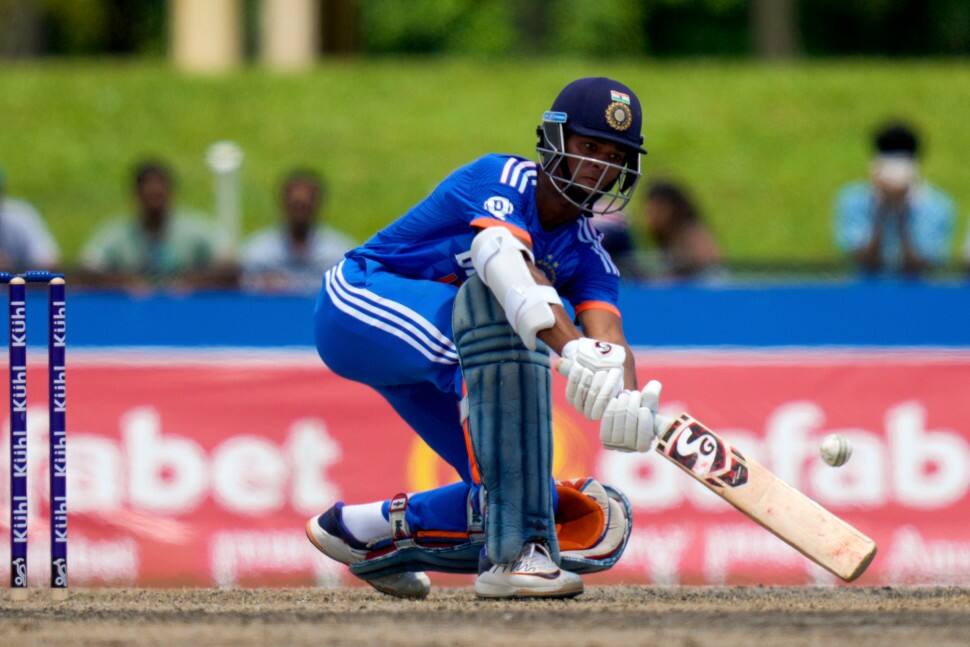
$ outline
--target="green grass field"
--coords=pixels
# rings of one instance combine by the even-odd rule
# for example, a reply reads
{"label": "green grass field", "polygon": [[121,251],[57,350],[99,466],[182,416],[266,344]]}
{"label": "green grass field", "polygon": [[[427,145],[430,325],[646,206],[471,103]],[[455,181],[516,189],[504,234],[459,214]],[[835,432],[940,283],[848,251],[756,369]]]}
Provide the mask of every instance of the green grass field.
{"label": "green grass field", "polygon": [[312,165],[325,173],[331,183],[330,221],[362,240],[428,192],[448,171],[488,151],[533,155],[535,124],[562,85],[578,75],[607,74],[624,80],[638,91],[645,107],[646,175],[679,177],[692,185],[730,258],[735,261],[826,260],[838,257],[831,236],[831,202],[839,184],[866,174],[872,125],[891,115],[915,120],[928,139],[925,175],[956,198],[959,207],[958,238],[962,241],[970,208],[970,173],[964,156],[970,148],[970,65],[959,63],[820,62],[781,66],[702,62],[681,63],[558,61],[329,60],[307,75],[284,76],[253,69],[217,79],[179,75],[159,62],[5,63],[0,70],[0,166],[6,170],[10,195],[28,198],[40,208],[71,261],[98,222],[129,207],[129,165],[143,154],[169,158],[179,175],[181,204],[211,210],[211,179],[202,160],[205,148],[216,139],[239,141],[247,154],[243,177],[246,232],[274,220],[277,179],[290,165]]}

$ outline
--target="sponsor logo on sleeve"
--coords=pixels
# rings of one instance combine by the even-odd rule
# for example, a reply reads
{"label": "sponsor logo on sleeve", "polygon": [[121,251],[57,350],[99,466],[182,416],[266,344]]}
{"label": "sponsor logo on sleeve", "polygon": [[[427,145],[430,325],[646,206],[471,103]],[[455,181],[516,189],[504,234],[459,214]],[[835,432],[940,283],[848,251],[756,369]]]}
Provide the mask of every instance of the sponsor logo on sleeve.
{"label": "sponsor logo on sleeve", "polygon": [[514,205],[506,198],[502,196],[492,196],[485,201],[483,206],[486,211],[495,217],[503,221],[514,212]]}

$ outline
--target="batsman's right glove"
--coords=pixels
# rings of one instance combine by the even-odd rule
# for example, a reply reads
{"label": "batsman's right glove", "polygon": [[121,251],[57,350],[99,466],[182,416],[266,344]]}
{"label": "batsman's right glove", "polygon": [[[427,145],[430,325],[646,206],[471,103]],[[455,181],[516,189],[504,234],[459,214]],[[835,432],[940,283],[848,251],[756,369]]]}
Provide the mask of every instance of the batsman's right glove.
{"label": "batsman's right glove", "polygon": [[622,390],[626,352],[623,346],[589,338],[583,337],[567,342],[562,350],[558,371],[567,378],[566,397],[574,407],[590,420],[598,420],[602,417],[607,404]]}

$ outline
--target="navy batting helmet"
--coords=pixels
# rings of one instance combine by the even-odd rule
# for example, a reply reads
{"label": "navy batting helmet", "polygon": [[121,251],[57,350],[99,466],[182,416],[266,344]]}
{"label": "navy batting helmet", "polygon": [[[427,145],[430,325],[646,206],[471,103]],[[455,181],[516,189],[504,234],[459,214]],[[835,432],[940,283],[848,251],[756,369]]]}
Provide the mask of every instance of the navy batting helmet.
{"label": "navy batting helmet", "polygon": [[[645,153],[641,132],[642,114],[639,99],[629,87],[617,81],[603,77],[580,78],[567,85],[556,98],[550,110],[544,113],[541,125],[537,128],[538,140],[537,149],[542,167],[553,180],[553,184],[562,196],[588,214],[594,209],[599,213],[608,213],[621,210],[629,201],[640,175],[640,155]],[[608,141],[620,145],[626,151],[625,162],[621,165],[566,152],[566,139],[571,133]],[[576,182],[580,169],[591,164],[601,165],[601,181],[614,169],[618,171],[616,179],[608,185],[592,189]],[[574,162],[571,173],[566,159]]]}

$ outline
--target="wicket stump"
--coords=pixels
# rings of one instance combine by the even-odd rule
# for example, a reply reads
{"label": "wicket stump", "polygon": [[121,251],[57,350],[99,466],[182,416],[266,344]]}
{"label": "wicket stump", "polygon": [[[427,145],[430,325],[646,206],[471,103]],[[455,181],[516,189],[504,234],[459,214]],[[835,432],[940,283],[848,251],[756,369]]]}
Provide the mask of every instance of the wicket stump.
{"label": "wicket stump", "polygon": [[26,599],[28,589],[28,509],[27,352],[27,283],[48,283],[48,352],[49,470],[51,593],[55,599],[66,599],[67,589],[66,406],[66,286],[63,276],[41,271],[31,271],[20,275],[0,274],[0,283],[8,283],[9,295],[10,461],[10,528],[11,536],[10,569],[11,598]]}

